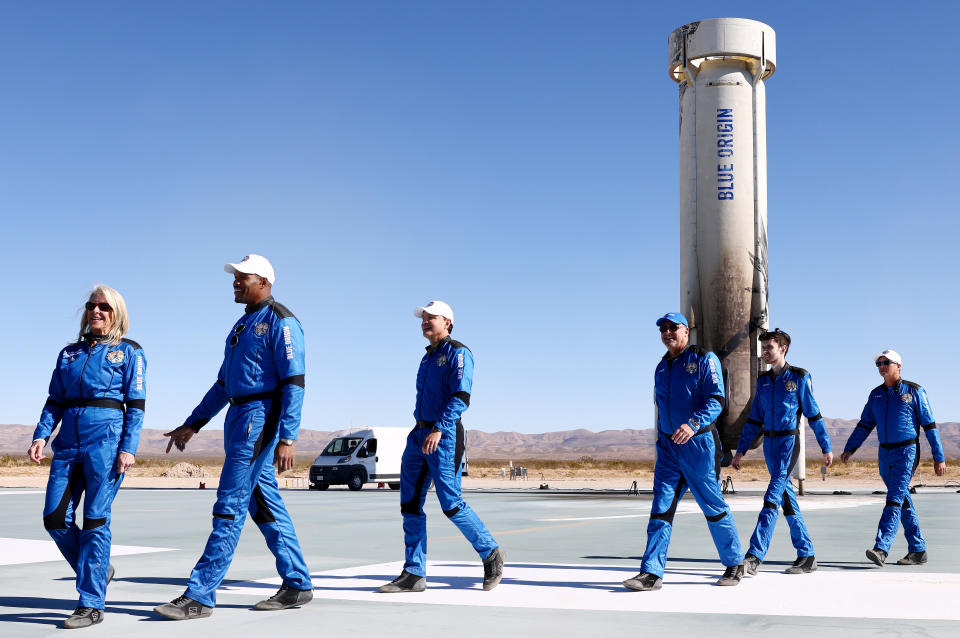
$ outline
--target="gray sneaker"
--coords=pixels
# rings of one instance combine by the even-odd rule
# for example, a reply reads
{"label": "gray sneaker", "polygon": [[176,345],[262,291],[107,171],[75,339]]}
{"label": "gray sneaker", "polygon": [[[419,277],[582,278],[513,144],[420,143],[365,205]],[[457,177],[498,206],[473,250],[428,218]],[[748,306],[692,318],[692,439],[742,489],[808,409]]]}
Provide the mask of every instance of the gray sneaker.
{"label": "gray sneaker", "polygon": [[928,559],[926,550],[919,552],[909,552],[902,558],[898,560],[896,564],[901,565],[918,565],[927,563]]}
{"label": "gray sneaker", "polygon": [[744,575],[744,562],[737,565],[726,567],[724,574],[716,583],[719,586],[738,586]]}
{"label": "gray sneaker", "polygon": [[182,595],[172,601],[153,608],[156,613],[171,620],[183,620],[209,617],[212,613],[213,608],[205,605],[187,597]]}
{"label": "gray sneaker", "polygon": [[491,552],[483,561],[484,575],[482,588],[485,592],[491,590],[499,584],[502,578],[504,562],[504,554],[499,547]]}
{"label": "gray sneaker", "polygon": [[108,579],[107,583],[109,584],[113,579],[115,574],[115,570],[113,565],[109,563],[108,568]]}
{"label": "gray sneaker", "polygon": [[791,566],[784,571],[785,574],[803,574],[810,573],[817,570],[818,566],[816,561],[815,556],[806,556],[804,557],[798,557]]}
{"label": "gray sneaker", "polygon": [[866,550],[865,555],[870,560],[878,566],[883,566],[888,555],[887,552],[878,548],[874,548],[872,549]]}
{"label": "gray sneaker", "polygon": [[62,625],[63,628],[70,629],[85,628],[102,622],[103,618],[103,610],[80,606],[74,611],[72,615],[67,618]]}
{"label": "gray sneaker", "polygon": [[252,609],[262,611],[280,610],[303,605],[309,603],[313,598],[313,593],[312,589],[301,590],[283,585],[276,594],[264,600],[258,602]]}
{"label": "gray sneaker", "polygon": [[400,576],[388,583],[379,587],[378,591],[381,593],[394,593],[421,592],[426,589],[426,582],[425,577],[415,575],[403,569]]}
{"label": "gray sneaker", "polygon": [[745,576],[750,577],[756,576],[759,567],[762,561],[757,557],[751,554],[747,554],[744,559],[743,563],[744,567]]}
{"label": "gray sneaker", "polygon": [[622,582],[625,587],[634,591],[654,591],[662,588],[662,579],[648,572],[640,572],[637,575]]}

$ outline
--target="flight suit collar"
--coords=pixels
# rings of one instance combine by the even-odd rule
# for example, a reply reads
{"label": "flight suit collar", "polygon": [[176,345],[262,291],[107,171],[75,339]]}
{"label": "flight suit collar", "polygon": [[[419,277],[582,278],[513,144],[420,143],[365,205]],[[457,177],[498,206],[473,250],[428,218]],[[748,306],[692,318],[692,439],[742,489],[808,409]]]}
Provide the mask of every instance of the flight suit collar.
{"label": "flight suit collar", "polygon": [[429,345],[425,347],[426,352],[432,355],[433,352],[447,342],[452,338],[448,335],[448,336],[444,338],[435,345]]}
{"label": "flight suit collar", "polygon": [[670,356],[669,350],[663,355],[662,360],[665,361],[677,360],[689,352],[696,347],[695,344],[690,344],[674,357]]}
{"label": "flight suit collar", "polygon": [[245,308],[245,313],[250,314],[258,311],[270,303],[274,301],[272,294],[262,301],[256,304],[248,304]]}

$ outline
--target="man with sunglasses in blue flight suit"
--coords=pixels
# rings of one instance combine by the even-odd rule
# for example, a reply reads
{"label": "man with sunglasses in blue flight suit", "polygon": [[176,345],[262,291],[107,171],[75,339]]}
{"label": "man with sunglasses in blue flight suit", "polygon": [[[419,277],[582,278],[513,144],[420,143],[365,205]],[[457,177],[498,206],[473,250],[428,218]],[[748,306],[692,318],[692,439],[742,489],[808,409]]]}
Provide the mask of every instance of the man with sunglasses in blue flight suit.
{"label": "man with sunglasses in blue flight suit", "polygon": [[655,321],[667,351],[655,370],[655,389],[657,413],[657,437],[652,506],[647,530],[648,538],[640,573],[622,583],[635,592],[661,589],[674,517],[679,501],[689,489],[706,517],[709,529],[725,570],[717,585],[737,586],[744,575],[743,556],[731,511],[723,499],[719,480],[721,449],[715,422],[721,413],[725,395],[720,362],[714,353],[689,345],[688,321],[681,313],[669,313]]}
{"label": "man with sunglasses in blue flight suit", "polygon": [[289,515],[279,493],[273,462],[281,473],[294,464],[294,442],[298,433],[304,390],[305,357],[302,327],[294,315],[270,295],[276,275],[267,258],[250,254],[239,263],[227,263],[223,268],[234,275],[234,302],[245,304],[245,312],[227,337],[224,360],[215,383],[183,425],[164,435],[170,437],[167,453],[174,444],[181,452],[192,436],[229,403],[224,429],[225,460],[213,512],[213,529],[203,553],[192,572],[184,595],[154,609],[157,613],[173,621],[211,616],[218,588],[228,571],[248,510],[275,557],[282,585],[277,594],[254,605],[256,610],[278,610],[307,604],[313,597],[311,579]]}
{"label": "man with sunglasses in blue flight suit", "polygon": [[736,453],[731,464],[739,472],[741,460],[761,431],[764,436],[763,449],[770,479],[756,527],[744,562],[746,575],[754,576],[765,556],[778,518],[778,510],[782,508],[788,524],[792,541],[798,557],[784,573],[791,574],[811,573],[817,569],[813,545],[800,512],[790,476],[799,459],[800,447],[800,415],[806,416],[824,455],[824,465],[831,466],[833,459],[830,440],[819,408],[813,396],[811,376],[805,369],[787,365],[785,358],[791,342],[789,334],[777,329],[760,335],[762,359],[772,368],[759,376],[748,419],[743,429]]}
{"label": "man with sunglasses in blue flight suit", "polygon": [[416,384],[417,394],[414,414],[416,424],[408,436],[401,463],[401,508],[405,545],[405,562],[400,576],[379,588],[380,593],[423,592],[426,588],[426,563],[427,541],[426,517],[423,507],[432,480],[443,512],[468,540],[483,561],[484,573],[482,589],[488,591],[499,585],[503,570],[503,552],[479,517],[462,499],[461,490],[462,459],[465,445],[464,430],[460,417],[470,404],[474,363],[472,353],[465,345],[450,338],[454,317],[449,305],[441,301],[432,301],[425,306],[415,308],[414,315],[421,319],[421,332],[430,343],[419,365]]}
{"label": "man with sunglasses in blue flight suit", "polygon": [[919,433],[922,428],[930,445],[936,476],[943,476],[946,471],[944,452],[926,392],[919,384],[901,379],[902,358],[897,352],[889,349],[876,355],[873,359],[884,382],[871,391],[859,421],[845,445],[841,460],[845,464],[875,428],[879,442],[878,458],[880,474],[887,488],[886,502],[879,524],[874,547],[866,551],[866,557],[878,566],[884,565],[898,528],[901,523],[908,545],[908,553],[898,561],[897,565],[919,565],[927,562],[926,543],[919,526],[919,520],[909,493],[909,482],[920,461]]}

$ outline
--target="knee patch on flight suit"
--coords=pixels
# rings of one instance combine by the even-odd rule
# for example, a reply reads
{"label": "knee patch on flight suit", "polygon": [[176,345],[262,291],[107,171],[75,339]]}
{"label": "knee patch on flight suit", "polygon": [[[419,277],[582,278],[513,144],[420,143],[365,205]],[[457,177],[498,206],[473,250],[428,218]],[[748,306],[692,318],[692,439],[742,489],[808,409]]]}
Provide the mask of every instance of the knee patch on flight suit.
{"label": "knee patch on flight suit", "polygon": [[85,516],[82,529],[85,531],[95,529],[104,525],[105,525],[107,520],[106,517],[102,518],[86,518]]}
{"label": "knee patch on flight suit", "polygon": [[401,503],[401,514],[423,515],[420,505],[421,495],[428,471],[428,466],[424,463],[421,468],[417,478],[416,484],[413,495],[409,501]]}
{"label": "knee patch on flight suit", "polygon": [[782,506],[783,511],[785,516],[792,516],[796,514],[786,490],[783,495]]}
{"label": "knee patch on flight suit", "polygon": [[263,524],[275,522],[275,518],[267,503],[259,485],[253,489],[253,498],[256,505],[256,513],[251,516],[256,524]]}
{"label": "knee patch on flight suit", "polygon": [[78,488],[82,489],[83,468],[81,463],[77,463],[72,470],[59,503],[55,510],[48,514],[43,516],[44,526],[46,530],[60,530],[67,529],[66,518],[66,513],[75,492]]}
{"label": "knee patch on flight suit", "polygon": [[673,499],[669,508],[664,512],[650,514],[650,520],[662,520],[668,524],[672,525],[673,519],[680,499],[684,491],[684,479],[681,477],[676,486]]}

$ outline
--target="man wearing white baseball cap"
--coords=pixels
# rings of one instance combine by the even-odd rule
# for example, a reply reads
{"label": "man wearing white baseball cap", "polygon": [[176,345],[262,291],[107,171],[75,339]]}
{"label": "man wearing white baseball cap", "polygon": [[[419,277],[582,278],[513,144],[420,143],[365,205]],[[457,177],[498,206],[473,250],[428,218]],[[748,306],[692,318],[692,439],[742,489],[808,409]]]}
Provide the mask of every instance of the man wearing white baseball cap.
{"label": "man wearing white baseball cap", "polygon": [[265,257],[255,254],[246,255],[239,263],[228,263],[224,265],[225,272],[232,274],[240,273],[256,275],[266,279],[271,287],[275,282],[275,275],[274,270],[271,264]]}
{"label": "man wearing white baseball cap", "polygon": [[196,619],[210,616],[216,603],[216,593],[230,566],[248,511],[273,554],[282,585],[276,594],[255,604],[255,610],[270,611],[302,606],[313,599],[313,585],[292,522],[281,497],[272,463],[282,472],[291,468],[295,461],[294,447],[299,429],[305,382],[304,332],[296,316],[271,296],[275,275],[269,260],[259,255],[248,255],[238,263],[226,263],[223,270],[233,274],[234,302],[245,305],[245,312],[227,335],[223,361],[216,381],[182,425],[164,435],[170,437],[167,452],[175,445],[181,452],[196,433],[229,403],[224,428],[225,459],[213,511],[213,528],[204,550],[189,579],[183,595],[154,609],[159,615],[172,620]]}
{"label": "man wearing white baseball cap", "polygon": [[920,454],[919,433],[922,426],[931,449],[936,476],[942,476],[946,469],[944,452],[926,392],[919,384],[901,379],[902,358],[896,351],[888,349],[874,356],[874,361],[884,382],[871,391],[859,422],[846,443],[841,459],[845,464],[872,431],[876,428],[879,442],[879,471],[887,489],[886,503],[879,524],[874,547],[866,551],[866,557],[878,566],[883,566],[901,522],[908,545],[908,554],[898,561],[897,565],[919,565],[927,562],[926,544],[920,529],[918,517],[909,494],[909,482],[917,468]]}
{"label": "man wearing white baseball cap", "polygon": [[379,588],[380,593],[420,592],[425,590],[427,531],[423,505],[432,480],[443,512],[470,542],[482,560],[484,569],[483,590],[493,589],[501,580],[503,568],[503,552],[479,517],[462,499],[461,490],[462,459],[465,447],[464,429],[460,417],[470,404],[474,364],[472,352],[463,344],[450,338],[454,319],[453,310],[444,302],[436,300],[414,309],[414,315],[421,319],[421,332],[430,343],[420,363],[416,381],[417,393],[414,415],[417,423],[408,436],[401,463],[401,508],[405,545],[405,562],[400,576]]}

